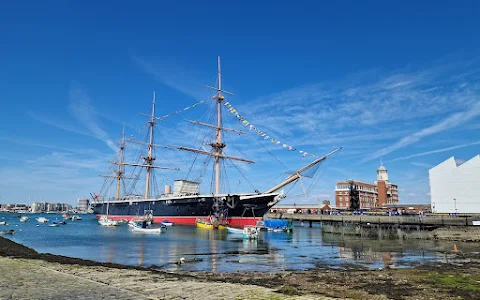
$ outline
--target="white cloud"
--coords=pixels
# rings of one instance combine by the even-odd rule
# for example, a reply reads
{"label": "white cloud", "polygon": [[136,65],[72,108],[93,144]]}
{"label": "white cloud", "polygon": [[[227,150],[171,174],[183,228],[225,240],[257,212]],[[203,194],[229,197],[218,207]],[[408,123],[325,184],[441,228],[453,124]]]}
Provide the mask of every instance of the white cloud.
{"label": "white cloud", "polygon": [[437,153],[446,152],[457,149],[462,148],[468,147],[480,144],[480,141],[476,141],[478,142],[469,143],[455,146],[438,149],[410,155],[396,158],[389,161],[390,162],[398,161],[403,160],[407,160],[411,158],[425,156]]}
{"label": "white cloud", "polygon": [[[133,63],[136,67],[144,72],[153,76],[159,82],[195,99],[203,99],[208,94],[208,90],[203,86],[209,82],[203,82],[196,77],[193,73],[173,59],[165,60],[167,59],[159,60],[148,60],[134,55],[132,58]],[[214,75],[217,73],[211,73]]]}
{"label": "white cloud", "polygon": [[451,115],[439,122],[431,126],[422,129],[416,132],[401,139],[397,142],[389,146],[379,150],[374,153],[363,161],[369,161],[388,154],[394,151],[419,141],[425,137],[447,130],[454,128],[460,125],[464,124],[480,115],[480,102],[478,102],[466,110],[461,112],[455,113]]}
{"label": "white cloud", "polygon": [[426,163],[420,162],[410,162],[411,165],[424,168],[432,168],[433,166],[434,165]]}
{"label": "white cloud", "polygon": [[105,142],[108,147],[114,151],[118,151],[117,145],[110,139],[108,134],[105,130],[101,128],[97,121],[95,117],[98,114],[90,104],[90,99],[86,93],[76,83],[72,83],[69,93],[70,107],[69,105],[70,110],[75,117],[93,134],[93,136]]}

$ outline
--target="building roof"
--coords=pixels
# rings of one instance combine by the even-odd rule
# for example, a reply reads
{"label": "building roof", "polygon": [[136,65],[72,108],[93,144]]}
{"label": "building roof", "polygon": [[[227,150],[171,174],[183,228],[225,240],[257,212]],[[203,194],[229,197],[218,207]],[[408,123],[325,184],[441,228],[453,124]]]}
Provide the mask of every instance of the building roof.
{"label": "building roof", "polygon": [[387,171],[387,169],[382,165],[376,170],[379,171]]}
{"label": "building roof", "polygon": [[358,180],[354,180],[348,179],[344,181],[341,181],[337,182],[337,186],[339,184],[349,184],[351,182],[356,184],[360,183],[361,184],[370,185],[374,185],[373,183],[369,182],[362,181]]}

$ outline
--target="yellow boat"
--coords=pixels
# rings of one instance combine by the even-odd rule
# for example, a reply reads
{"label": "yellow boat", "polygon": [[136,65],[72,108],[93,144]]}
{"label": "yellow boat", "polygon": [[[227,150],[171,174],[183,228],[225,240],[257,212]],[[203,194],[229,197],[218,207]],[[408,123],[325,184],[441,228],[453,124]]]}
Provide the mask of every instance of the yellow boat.
{"label": "yellow boat", "polygon": [[215,225],[210,222],[206,220],[197,219],[196,222],[196,224],[197,228],[210,229],[226,230],[228,227],[228,225],[226,224],[221,224]]}
{"label": "yellow boat", "polygon": [[210,229],[214,229],[213,223],[212,225],[210,222],[202,220],[197,220],[196,223],[197,228]]}

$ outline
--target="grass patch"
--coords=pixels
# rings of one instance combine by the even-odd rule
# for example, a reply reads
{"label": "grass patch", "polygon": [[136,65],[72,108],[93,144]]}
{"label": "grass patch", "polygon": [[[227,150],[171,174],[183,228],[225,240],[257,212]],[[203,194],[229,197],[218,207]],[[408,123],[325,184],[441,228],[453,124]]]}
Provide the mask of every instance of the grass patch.
{"label": "grass patch", "polygon": [[437,284],[446,287],[456,289],[460,289],[470,291],[480,291],[480,276],[476,275],[472,276],[473,275],[457,275],[449,274],[429,273],[428,278],[432,280]]}
{"label": "grass patch", "polygon": [[291,296],[300,295],[300,292],[294,287],[286,285],[287,286],[283,286],[278,290],[276,292]]}

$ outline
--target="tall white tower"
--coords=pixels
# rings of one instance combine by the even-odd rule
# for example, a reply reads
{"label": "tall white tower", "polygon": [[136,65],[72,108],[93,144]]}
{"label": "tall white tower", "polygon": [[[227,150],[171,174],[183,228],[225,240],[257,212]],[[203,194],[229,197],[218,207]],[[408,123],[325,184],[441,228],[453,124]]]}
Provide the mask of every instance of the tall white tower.
{"label": "tall white tower", "polygon": [[387,169],[383,166],[383,162],[381,160],[381,164],[380,166],[377,170],[377,180],[380,181],[388,181],[388,173]]}

